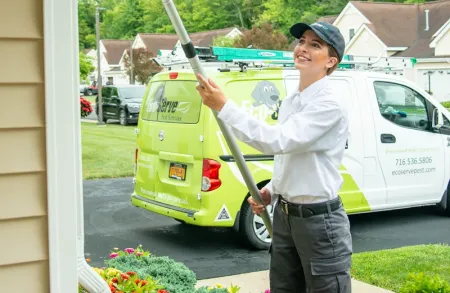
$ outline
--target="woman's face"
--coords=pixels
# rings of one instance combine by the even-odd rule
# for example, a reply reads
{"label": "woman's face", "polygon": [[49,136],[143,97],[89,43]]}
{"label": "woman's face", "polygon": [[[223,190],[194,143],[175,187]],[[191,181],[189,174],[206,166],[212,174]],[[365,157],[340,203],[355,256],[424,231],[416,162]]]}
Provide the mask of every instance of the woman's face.
{"label": "woman's face", "polygon": [[337,58],[331,57],[329,55],[329,49],[327,44],[322,40],[311,30],[307,30],[299,40],[299,42],[294,50],[294,55],[295,67],[303,72],[318,73],[326,72],[328,68],[332,68],[337,61]]}

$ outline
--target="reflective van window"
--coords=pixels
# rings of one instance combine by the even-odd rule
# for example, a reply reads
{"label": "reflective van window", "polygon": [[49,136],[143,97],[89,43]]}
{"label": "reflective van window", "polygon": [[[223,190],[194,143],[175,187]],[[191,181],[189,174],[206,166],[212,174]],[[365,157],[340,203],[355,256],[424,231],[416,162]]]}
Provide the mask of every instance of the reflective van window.
{"label": "reflective van window", "polygon": [[196,89],[197,81],[171,81],[167,82],[153,82],[148,92],[148,96],[142,109],[142,119],[145,120],[174,123],[193,124],[198,123],[201,109],[201,98]]}

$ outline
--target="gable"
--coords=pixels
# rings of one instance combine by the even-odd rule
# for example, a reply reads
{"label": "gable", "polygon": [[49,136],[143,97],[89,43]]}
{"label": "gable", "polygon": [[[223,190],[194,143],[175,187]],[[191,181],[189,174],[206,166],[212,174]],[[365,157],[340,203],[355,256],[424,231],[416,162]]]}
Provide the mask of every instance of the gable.
{"label": "gable", "polygon": [[370,23],[370,21],[357,9],[355,7],[350,1],[342,11],[341,14],[336,18],[333,24],[339,29],[344,38],[346,45],[350,42],[351,38],[364,23]]}
{"label": "gable", "polygon": [[446,31],[439,40],[436,44],[435,49],[435,56],[450,56],[450,29],[447,29]]}
{"label": "gable", "polygon": [[378,56],[381,54],[386,55],[386,47],[382,41],[365,25],[363,26],[349,43],[346,49],[345,54],[362,56]]}

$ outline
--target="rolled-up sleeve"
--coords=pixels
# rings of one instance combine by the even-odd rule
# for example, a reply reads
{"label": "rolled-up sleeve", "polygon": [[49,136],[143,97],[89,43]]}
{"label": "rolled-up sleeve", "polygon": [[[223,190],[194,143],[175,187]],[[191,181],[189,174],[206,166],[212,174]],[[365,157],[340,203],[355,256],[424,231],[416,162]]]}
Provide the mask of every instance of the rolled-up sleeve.
{"label": "rolled-up sleeve", "polygon": [[325,151],[333,147],[336,143],[338,131],[333,131],[334,126],[342,119],[343,114],[339,104],[331,100],[323,101],[306,105],[302,111],[291,116],[283,124],[270,125],[253,117],[241,109],[232,101],[228,100],[218,115],[218,118],[228,124],[237,138],[248,145],[265,154],[283,154],[313,151]]}

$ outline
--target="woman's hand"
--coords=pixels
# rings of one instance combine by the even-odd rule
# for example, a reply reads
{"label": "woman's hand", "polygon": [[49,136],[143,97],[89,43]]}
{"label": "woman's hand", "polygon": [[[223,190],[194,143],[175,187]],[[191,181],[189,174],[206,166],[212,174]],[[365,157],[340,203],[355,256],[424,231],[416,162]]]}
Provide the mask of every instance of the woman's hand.
{"label": "woman's hand", "polygon": [[196,88],[200,94],[202,98],[203,104],[216,111],[220,111],[226,103],[227,99],[222,91],[218,85],[211,79],[205,80],[198,72],[197,76],[199,80],[203,87],[199,84]]}

